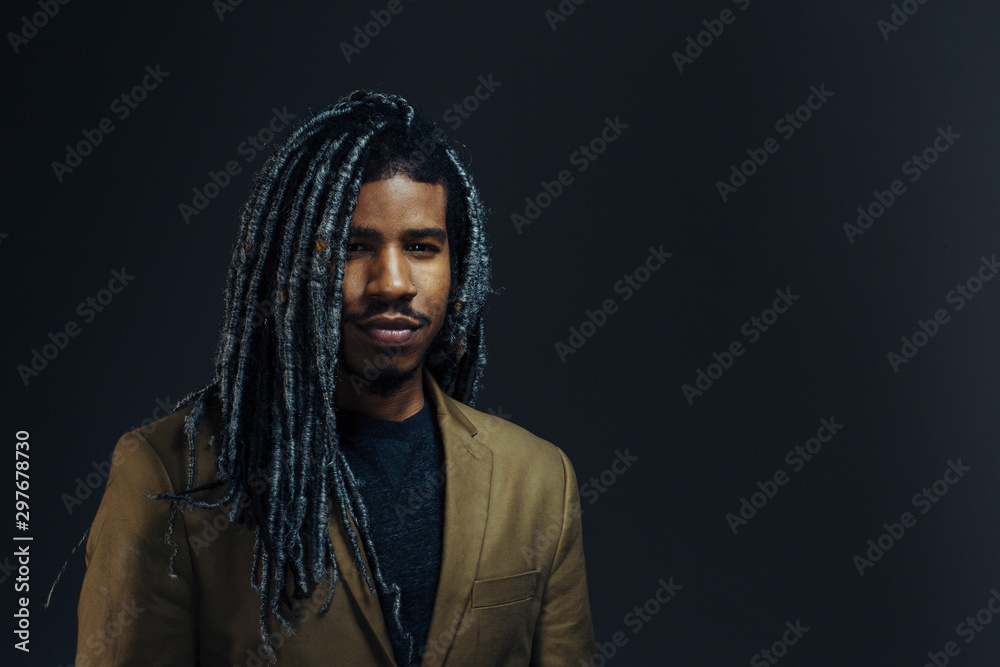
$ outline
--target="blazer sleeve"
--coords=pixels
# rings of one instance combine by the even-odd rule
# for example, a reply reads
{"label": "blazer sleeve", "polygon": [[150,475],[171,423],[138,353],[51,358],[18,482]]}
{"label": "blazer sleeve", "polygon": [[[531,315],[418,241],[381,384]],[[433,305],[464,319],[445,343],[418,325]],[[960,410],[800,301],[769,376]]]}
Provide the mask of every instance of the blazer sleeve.
{"label": "blazer sleeve", "polygon": [[531,665],[546,667],[577,665],[579,660],[589,665],[596,648],[588,595],[582,537],[581,510],[577,481],[570,461],[560,448],[559,452],[563,465],[564,479],[562,529],[550,573],[542,595],[541,606],[532,643]]}
{"label": "blazer sleeve", "polygon": [[158,454],[141,434],[134,432],[121,436],[112,455],[112,465],[103,496],[89,535],[86,550],[87,568],[78,605],[78,633],[75,667],[106,667],[124,665],[165,666],[198,665],[197,592],[183,519],[179,514],[175,517],[172,537],[179,546],[174,560],[175,578],[168,575],[168,563],[174,548],[164,539],[169,525],[170,502],[146,497],[143,493],[173,492],[173,486]]}

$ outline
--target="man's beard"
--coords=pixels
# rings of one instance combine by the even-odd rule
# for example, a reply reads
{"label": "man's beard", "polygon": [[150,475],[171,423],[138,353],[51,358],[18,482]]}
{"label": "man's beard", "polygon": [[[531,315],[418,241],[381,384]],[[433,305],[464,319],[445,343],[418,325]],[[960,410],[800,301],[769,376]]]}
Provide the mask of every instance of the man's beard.
{"label": "man's beard", "polygon": [[[354,386],[357,391],[362,394],[376,395],[384,398],[392,396],[399,392],[406,383],[414,378],[427,357],[427,350],[420,361],[408,370],[401,370],[390,364],[380,369],[370,365],[367,376],[364,371],[349,364],[345,359],[341,358],[340,363],[347,374],[341,381],[345,380]],[[370,377],[374,371],[375,377]]]}

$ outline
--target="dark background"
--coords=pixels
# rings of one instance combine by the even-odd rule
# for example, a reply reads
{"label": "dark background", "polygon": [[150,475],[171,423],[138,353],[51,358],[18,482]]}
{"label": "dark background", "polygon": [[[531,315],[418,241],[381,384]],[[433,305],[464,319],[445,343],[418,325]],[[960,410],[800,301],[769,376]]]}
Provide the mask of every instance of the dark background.
{"label": "dark background", "polygon": [[[919,9],[885,39],[877,23],[894,12],[890,2],[783,3],[712,1],[673,3],[584,2],[553,29],[545,15],[558,1],[470,4],[402,0],[404,9],[348,64],[339,47],[387,3],[245,2],[222,14],[207,0],[195,3],[68,3],[24,44],[3,48],[4,210],[0,231],[0,284],[4,286],[3,436],[12,478],[16,430],[30,431],[31,519],[31,547],[31,654],[10,650],[15,664],[69,665],[74,657],[77,598],[84,573],[82,552],[72,559],[47,611],[40,607],[50,583],[97,510],[104,479],[87,498],[86,478],[108,459],[117,437],[208,380],[221,312],[224,276],[252,170],[237,145],[266,126],[275,106],[301,118],[357,87],[399,93],[459,141],[489,209],[497,294],[488,312],[489,365],[477,407],[500,413],[566,450],[582,484],[602,475],[615,483],[584,496],[584,526],[591,604],[598,641],[607,645],[620,630],[628,641],[606,662],[623,665],[747,665],[798,619],[809,632],[778,661],[783,665],[923,665],[950,640],[962,650],[949,664],[979,667],[1000,664],[1000,621],[986,626],[968,644],[955,626],[984,608],[999,580],[997,411],[1000,281],[989,282],[959,311],[946,297],[1000,250],[998,226],[998,4],[986,1],[903,3]],[[244,170],[187,225],[177,207],[234,158]],[[853,244],[843,227],[898,177],[908,190]],[[781,148],[724,203],[715,185],[772,136]],[[107,116],[116,128],[60,182],[50,166]],[[951,318],[897,373],[886,358],[941,307]],[[734,535],[726,518],[781,468],[791,479]],[[680,73],[671,56],[728,7],[736,19]],[[690,404],[681,389],[737,339],[747,351]],[[853,560],[908,510],[917,522],[861,577]],[[510,219],[565,168],[575,180],[519,234]],[[563,363],[555,348],[609,297],[619,309]],[[844,426],[799,472],[793,472],[784,454],[814,435],[823,417]],[[674,255],[627,301],[613,287],[660,245]],[[948,127],[961,137],[914,183],[900,169]],[[833,95],[787,141],[773,126],[823,84]],[[786,289],[801,298],[753,343],[739,330]],[[71,321],[81,329],[43,370],[23,381],[18,369]],[[598,136],[608,116],[629,126],[581,173],[569,155]],[[924,515],[910,501],[960,459],[970,470]],[[122,121],[110,106],[157,65],[170,74]],[[89,323],[76,310],[122,268],[136,277]],[[490,75],[500,84],[456,130],[441,116]],[[637,632],[625,617],[671,578],[683,588]],[[5,624],[13,624],[13,540],[0,550]],[[17,32],[38,4],[17,0],[0,11],[3,32]],[[625,450],[637,460],[621,476],[606,471]]]}

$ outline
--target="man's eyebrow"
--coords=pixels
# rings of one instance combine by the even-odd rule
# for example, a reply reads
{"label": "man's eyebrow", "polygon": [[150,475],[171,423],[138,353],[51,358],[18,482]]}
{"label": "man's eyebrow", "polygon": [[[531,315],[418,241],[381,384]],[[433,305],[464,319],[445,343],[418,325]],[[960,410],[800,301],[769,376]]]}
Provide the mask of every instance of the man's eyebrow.
{"label": "man's eyebrow", "polygon": [[424,238],[432,238],[442,243],[447,240],[447,232],[441,228],[433,227],[428,228],[414,229],[407,230],[403,233],[403,237],[408,240],[412,240]]}
{"label": "man's eyebrow", "polygon": [[[432,238],[442,243],[447,240],[447,234],[446,230],[436,227],[426,227],[428,228],[409,229],[405,230],[402,235],[405,240],[412,240],[426,238]],[[352,226],[349,235],[352,238],[369,239],[377,239],[382,238],[381,232],[373,227],[363,226]]]}

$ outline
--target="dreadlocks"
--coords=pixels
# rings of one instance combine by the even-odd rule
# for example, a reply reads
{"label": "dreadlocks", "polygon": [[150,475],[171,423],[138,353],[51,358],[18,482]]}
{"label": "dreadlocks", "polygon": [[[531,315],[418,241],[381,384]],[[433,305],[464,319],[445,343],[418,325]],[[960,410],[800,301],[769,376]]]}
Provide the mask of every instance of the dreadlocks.
{"label": "dreadlocks", "polygon": [[[244,524],[256,533],[251,583],[260,598],[260,629],[265,648],[275,660],[268,630],[269,609],[287,629],[291,626],[279,607],[288,572],[293,576],[295,598],[302,599],[331,571],[323,612],[328,611],[339,574],[328,527],[332,502],[349,534],[354,559],[372,593],[398,596],[398,587],[385,584],[370,535],[367,509],[337,439],[334,397],[340,350],[343,281],[350,224],[362,184],[402,174],[417,182],[445,185],[451,270],[449,306],[443,327],[428,350],[425,365],[448,395],[473,405],[485,362],[483,311],[489,288],[490,269],[484,227],[485,211],[471,178],[443,134],[398,96],[357,91],[311,116],[280,142],[257,175],[242,213],[240,232],[228,272],[225,311],[212,382],[179,401],[177,408],[192,406],[184,425],[189,447],[188,483],[185,492],[155,496],[171,502],[167,539],[174,549],[169,568],[172,577],[178,546],[171,536],[175,514],[188,508],[215,508],[231,502],[230,521]],[[195,488],[195,434],[213,396],[221,406],[220,431],[211,440],[218,453],[218,481]],[[195,492],[226,484],[225,494],[215,501],[196,500]],[[263,303],[274,309],[262,323],[254,318]],[[372,573],[364,567],[358,539],[371,559]],[[350,527],[349,515],[358,522],[360,539]]]}

